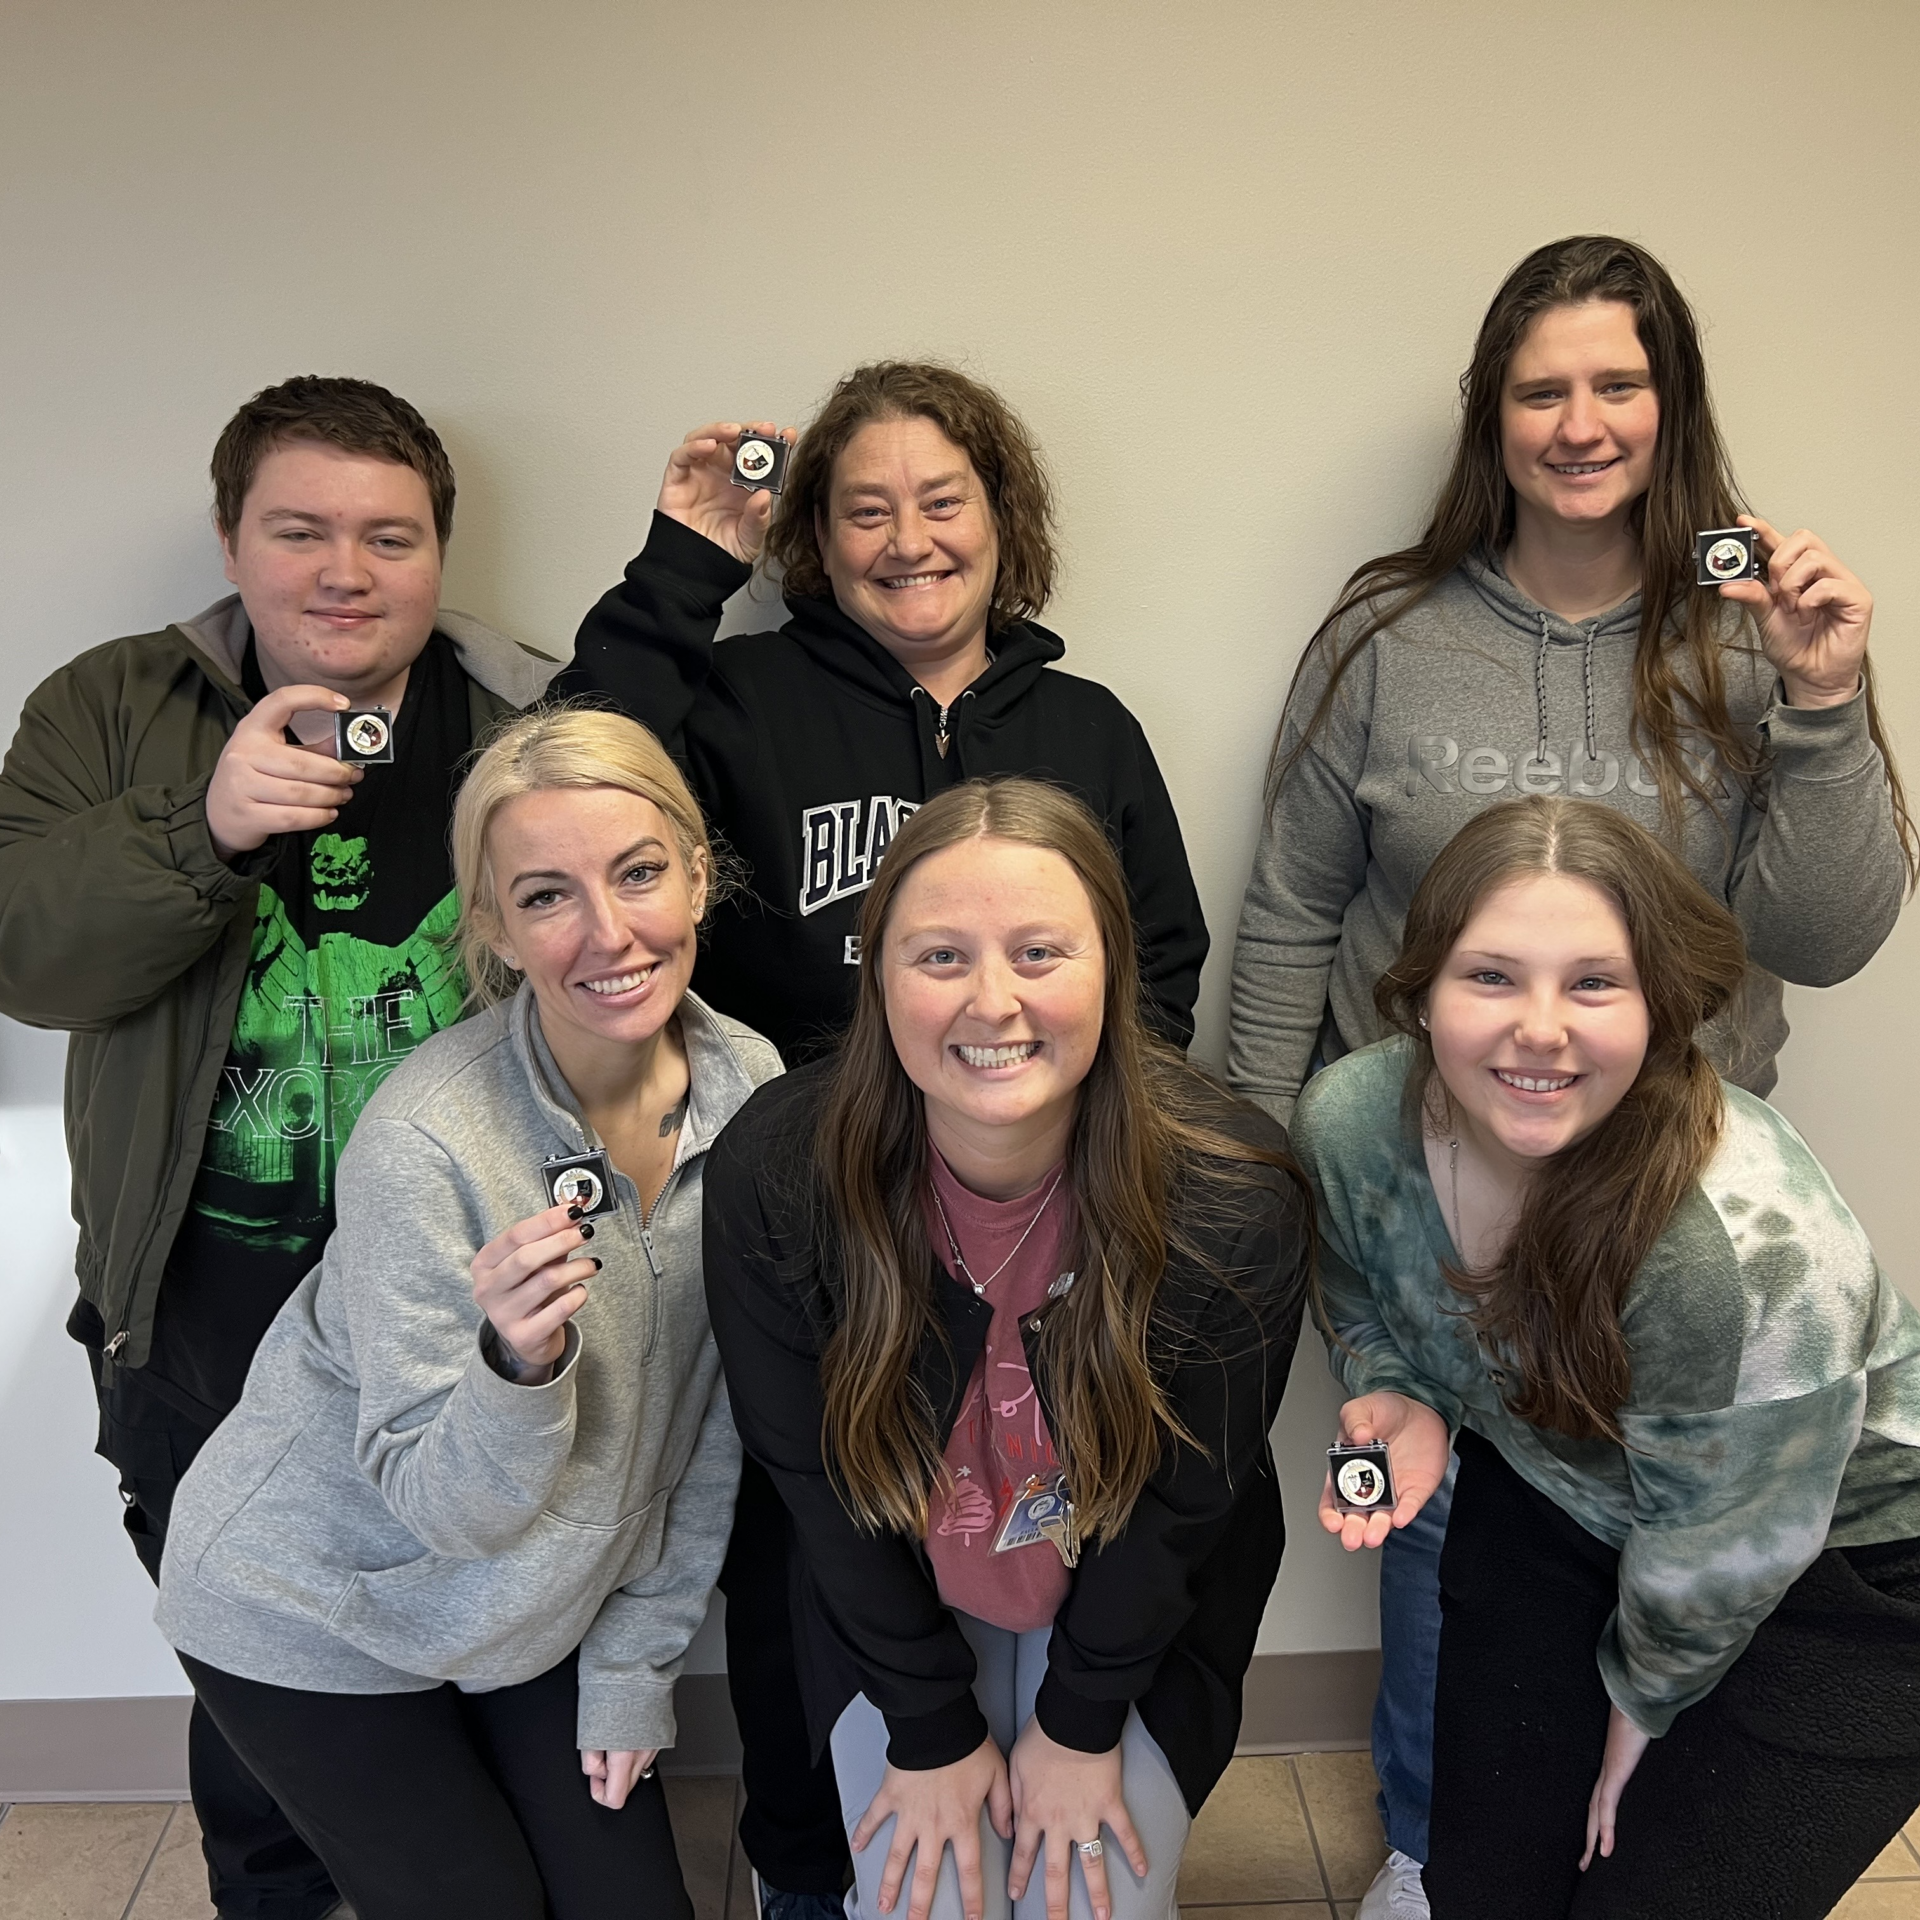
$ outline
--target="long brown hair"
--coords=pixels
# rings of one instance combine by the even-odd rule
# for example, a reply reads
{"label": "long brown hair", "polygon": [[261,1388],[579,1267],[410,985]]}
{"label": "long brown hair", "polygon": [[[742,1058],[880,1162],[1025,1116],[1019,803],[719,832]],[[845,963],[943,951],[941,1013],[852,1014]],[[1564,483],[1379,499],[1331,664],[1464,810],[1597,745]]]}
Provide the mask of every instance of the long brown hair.
{"label": "long brown hair", "polygon": [[1037,780],[969,781],[932,799],[901,828],[863,905],[858,1001],[821,1116],[816,1152],[828,1229],[844,1269],[844,1314],[822,1357],[826,1452],[847,1509],[870,1529],[923,1533],[930,1489],[945,1469],[932,1406],[912,1373],[922,1343],[939,1328],[933,1259],[920,1208],[930,1153],[922,1095],[901,1064],[887,1028],[883,956],[889,913],[917,862],[977,835],[1052,851],[1066,860],[1086,890],[1104,946],[1103,1031],[1074,1118],[1065,1164],[1077,1215],[1076,1284],[1045,1322],[1050,1428],[1087,1536],[1118,1531],[1168,1443],[1187,1439],[1164,1393],[1155,1307],[1171,1251],[1193,1251],[1181,1224],[1252,1184],[1253,1163],[1279,1169],[1306,1188],[1295,1162],[1281,1151],[1234,1138],[1221,1124],[1232,1102],[1145,1027],[1125,875],[1098,821],[1075,797]]}
{"label": "long brown hair", "polygon": [[[1460,378],[1462,409],[1449,472],[1419,540],[1409,547],[1375,557],[1354,571],[1300,658],[1287,704],[1290,711],[1308,662],[1324,660],[1326,683],[1304,724],[1284,710],[1269,765],[1268,805],[1329,718],[1347,668],[1373,638],[1420,602],[1473,553],[1498,556],[1512,538],[1515,509],[1502,451],[1501,400],[1512,358],[1532,324],[1548,310],[1598,300],[1630,306],[1660,405],[1651,484],[1631,510],[1641,556],[1641,608],[1633,687],[1633,740],[1660,789],[1664,827],[1676,844],[1688,795],[1711,807],[1717,796],[1683,751],[1684,735],[1695,732],[1710,744],[1728,778],[1753,793],[1766,764],[1762,742],[1735,727],[1728,710],[1723,659],[1727,602],[1695,588],[1694,541],[1699,529],[1729,526],[1744,507],[1715,417],[1695,317],[1662,263],[1635,243],[1608,236],[1575,236],[1540,247],[1511,270],[1483,317],[1469,366]],[[1920,870],[1920,849],[1882,720],[1870,661],[1863,664],[1869,730],[1882,755],[1911,885]],[[1741,630],[1758,645],[1751,618],[1741,609]]]}
{"label": "long brown hair", "polygon": [[1053,492],[1039,448],[1022,420],[999,393],[955,369],[932,362],[884,361],[860,366],[840,380],[794,449],[765,543],[768,556],[781,565],[784,591],[821,597],[832,593],[819,548],[819,527],[829,514],[833,474],[838,458],[857,431],[874,421],[926,417],[966,453],[983,485],[997,535],[999,559],[989,618],[996,628],[1039,615],[1052,595],[1058,568]]}
{"label": "long brown hair", "polygon": [[1745,939],[1732,913],[1705,891],[1676,854],[1632,819],[1597,802],[1538,795],[1489,807],[1460,830],[1430,866],[1410,904],[1400,955],[1376,985],[1375,1004],[1385,1024],[1408,1036],[1417,1050],[1408,1099],[1443,1123],[1450,1107],[1420,1015],[1432,985],[1476,909],[1502,883],[1547,872],[1584,879],[1607,895],[1624,919],[1649,1018],[1647,1055],[1629,1091],[1596,1129],[1546,1162],[1530,1181],[1512,1237],[1496,1266],[1484,1271],[1449,1271],[1449,1281],[1472,1303],[1468,1318],[1489,1347],[1510,1357],[1516,1375],[1505,1401],[1517,1418],[1573,1437],[1621,1439],[1618,1411],[1631,1389],[1630,1357],[1618,1318],[1628,1287],[1719,1142],[1724,1111],[1720,1082],[1695,1041],[1696,1030],[1725,1006],[1745,975]]}

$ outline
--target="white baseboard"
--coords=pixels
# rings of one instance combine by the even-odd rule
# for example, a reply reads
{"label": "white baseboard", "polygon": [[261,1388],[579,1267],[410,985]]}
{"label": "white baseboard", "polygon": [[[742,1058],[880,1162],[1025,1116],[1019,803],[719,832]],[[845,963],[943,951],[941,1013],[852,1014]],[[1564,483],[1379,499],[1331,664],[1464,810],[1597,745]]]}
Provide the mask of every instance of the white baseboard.
{"label": "white baseboard", "polygon": [[[189,1696],[0,1701],[0,1802],[181,1800],[187,1798],[186,1739]],[[1379,1666],[1378,1651],[1258,1656],[1247,1674],[1241,1752],[1357,1749],[1365,1746]],[[680,1743],[662,1763],[666,1772],[725,1775],[737,1771],[740,1749],[724,1674],[683,1675],[675,1694]]]}

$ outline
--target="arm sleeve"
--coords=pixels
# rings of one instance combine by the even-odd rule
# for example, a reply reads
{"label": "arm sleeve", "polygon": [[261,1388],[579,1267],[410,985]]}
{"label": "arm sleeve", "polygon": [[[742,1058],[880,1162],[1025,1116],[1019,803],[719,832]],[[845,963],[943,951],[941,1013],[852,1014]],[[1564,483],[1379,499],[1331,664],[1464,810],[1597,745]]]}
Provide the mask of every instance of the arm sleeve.
{"label": "arm sleeve", "polygon": [[1807,1395],[1689,1415],[1629,1416],[1623,1419],[1635,1516],[1619,1562],[1619,1600],[1599,1642],[1598,1663],[1611,1700],[1646,1734],[1663,1735],[1679,1712],[1711,1691],[1788,1589],[1824,1549],[1846,1464],[1859,1438],[1866,1397],[1865,1373],[1860,1371]]}
{"label": "arm sleeve", "polygon": [[688,1465],[671,1495],[659,1558],[652,1571],[609,1595],[580,1646],[578,1744],[583,1749],[636,1750],[671,1747],[677,1739],[672,1694],[689,1643],[702,1624],[724,1556],[739,1480],[740,1450],[723,1377],[717,1367],[708,1404]]}
{"label": "arm sleeve", "polygon": [[1034,1713],[1047,1737],[1080,1751],[1107,1752],[1120,1740],[1129,1706],[1149,1689],[1164,1655],[1195,1610],[1194,1573],[1220,1546],[1251,1478],[1272,1472],[1268,1437],[1299,1333],[1309,1242],[1304,1196],[1277,1172],[1258,1220],[1249,1223],[1227,1261],[1207,1313],[1162,1384],[1177,1415],[1205,1449],[1172,1442],[1120,1531],[1086,1550],[1050,1638],[1048,1670],[1036,1697]]}
{"label": "arm sleeve", "polygon": [[[1330,977],[1348,906],[1366,885],[1372,824],[1357,792],[1371,728],[1373,657],[1370,648],[1346,673],[1322,734],[1294,760],[1263,824],[1238,928],[1230,992],[1227,1077],[1233,1088],[1286,1125],[1310,1065],[1326,1012]],[[1280,752],[1292,754],[1325,686],[1324,643],[1319,643],[1302,667],[1283,713]]]}
{"label": "arm sleeve", "polygon": [[340,1160],[338,1224],[325,1256],[346,1315],[360,1397],[355,1460],[397,1519],[431,1551],[457,1558],[484,1558],[514,1545],[540,1515],[570,1455],[575,1431],[575,1374],[581,1336],[570,1325],[555,1376],[543,1386],[515,1386],[490,1365],[491,1328],[474,1303],[467,1267],[482,1241],[456,1170],[442,1147],[406,1122],[363,1116]]}
{"label": "arm sleeve", "polygon": [[1848,703],[1825,709],[1791,708],[1776,700],[1766,719],[1772,766],[1762,806],[1746,808],[1728,891],[1729,904],[1742,924],[1754,963],[1794,984],[1825,987],[1853,976],[1877,952],[1898,919],[1906,878],[1883,757],[1870,736],[1864,690]]}
{"label": "arm sleeve", "polygon": [[989,1731],[972,1691],[974,1656],[937,1590],[917,1543],[898,1534],[868,1532],[854,1522],[829,1480],[823,1455],[818,1336],[788,1275],[810,1278],[810,1249],[796,1243],[791,1252],[774,1236],[754,1168],[757,1144],[736,1120],[713,1148],[705,1178],[704,1256],[710,1309],[745,1449],[766,1468],[790,1512],[829,1630],[889,1727],[888,1761],[907,1770],[949,1765],[976,1749]]}
{"label": "arm sleeve", "polygon": [[751,568],[690,528],[656,510],[644,550],[628,565],[623,580],[593,606],[578,629],[573,657],[549,690],[554,699],[593,694],[611,699],[624,712],[648,726],[676,756],[684,752],[686,720],[713,674],[715,638],[726,601],[751,578]]}
{"label": "arm sleeve", "polygon": [[214,852],[204,802],[211,771],[173,787],[150,785],[114,791],[111,769],[124,758],[124,746],[109,737],[110,719],[91,687],[70,668],[43,685],[29,700],[0,774],[0,1011],[27,1024],[76,1031],[99,1030],[150,1003],[214,945],[269,862],[271,846],[231,868]]}
{"label": "arm sleeve", "polygon": [[1195,1009],[1209,938],[1174,806],[1143,730],[1129,713],[1136,744],[1136,793],[1123,818],[1120,853],[1130,890],[1141,949],[1142,977],[1149,1003],[1147,1011],[1162,1034],[1184,1050],[1193,1040]]}

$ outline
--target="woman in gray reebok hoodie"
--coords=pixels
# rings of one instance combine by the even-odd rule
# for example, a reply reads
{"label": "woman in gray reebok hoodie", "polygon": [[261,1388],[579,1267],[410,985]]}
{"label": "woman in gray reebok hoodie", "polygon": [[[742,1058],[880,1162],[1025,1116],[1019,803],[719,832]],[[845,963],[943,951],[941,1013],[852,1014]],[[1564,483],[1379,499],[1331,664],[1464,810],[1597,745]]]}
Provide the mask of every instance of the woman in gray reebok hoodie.
{"label": "woman in gray reebok hoodie", "polygon": [[[656,1781],[631,1774],[676,1738],[671,1690],[716,1581],[731,1526],[741,1456],[704,1298],[701,1194],[707,1150],[756,1087],[782,1071],[772,1045],[686,991],[710,859],[697,805],[659,743],[626,718],[565,710],[522,717],[481,756],[456,807],[454,834],[466,968],[487,994],[518,990],[418,1048],[371,1098],[340,1160],[336,1228],[323,1256],[269,1328],[238,1406],[185,1476],[173,1510],[157,1615],[209,1711],[364,1915],[593,1915],[639,1874],[653,1914],[687,1913]],[[544,1162],[604,1149],[586,1113],[601,1117],[615,1208],[569,1225],[548,1188]],[[472,1705],[375,1715],[342,1696],[417,1696],[451,1684]],[[558,805],[528,814],[504,842],[504,807],[523,798]],[[516,877],[495,895],[490,850]],[[644,1169],[650,1205],[624,1167]]]}
{"label": "woman in gray reebok hoodie", "polygon": [[[1694,534],[1733,525],[1739,506],[1708,399],[1696,328],[1687,304],[1659,262],[1629,242],[1585,235],[1539,248],[1510,273],[1484,318],[1466,379],[1453,467],[1419,543],[1362,567],[1303,657],[1281,722],[1264,826],[1242,912],[1233,969],[1228,1058],[1230,1084],[1285,1123],[1311,1069],[1383,1037],[1373,986],[1397,954],[1411,897],[1438,852],[1477,811],[1528,794],[1563,793],[1622,809],[1657,834],[1673,831],[1688,867],[1740,920],[1752,964],[1740,1002],[1700,1039],[1721,1075],[1764,1096],[1786,1035],[1780,982],[1830,985],[1863,967],[1893,927],[1908,876],[1905,814],[1881,748],[1864,645],[1871,598],[1809,535],[1759,534],[1770,582],[1715,589],[1695,586]],[[1439,1645],[1439,1561],[1451,1482],[1385,1544],[1381,1572],[1382,1680],[1372,1739],[1390,1855],[1357,1920],[1414,1920],[1428,1911],[1418,1876],[1427,1851],[1434,1679]],[[1515,583],[1508,565],[1574,596],[1575,620],[1549,610]],[[1698,794],[1660,764],[1649,719],[1673,729]],[[1817,578],[1827,605],[1796,599]]]}

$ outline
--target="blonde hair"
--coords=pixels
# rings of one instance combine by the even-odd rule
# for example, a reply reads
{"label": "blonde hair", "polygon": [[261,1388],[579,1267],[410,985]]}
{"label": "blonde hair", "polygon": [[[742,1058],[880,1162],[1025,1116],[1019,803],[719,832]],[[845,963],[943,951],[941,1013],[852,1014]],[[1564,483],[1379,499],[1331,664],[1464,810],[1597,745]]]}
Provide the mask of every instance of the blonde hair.
{"label": "blonde hair", "polygon": [[525,794],[556,789],[608,787],[625,791],[654,803],[669,820],[690,882],[705,874],[709,909],[720,890],[702,811],[679,770],[653,732],[621,715],[584,708],[553,707],[531,711],[512,720],[486,740],[455,800],[451,849],[461,912],[455,936],[473,1005],[486,1007],[515,993],[520,976],[496,953],[494,943],[504,938],[504,924],[487,854],[487,836],[495,814],[506,803]]}

